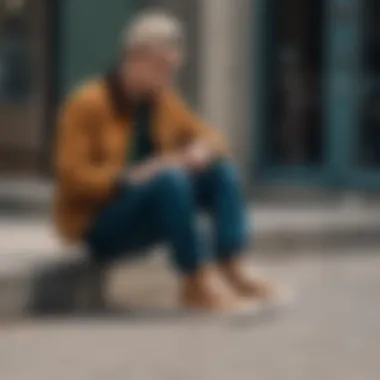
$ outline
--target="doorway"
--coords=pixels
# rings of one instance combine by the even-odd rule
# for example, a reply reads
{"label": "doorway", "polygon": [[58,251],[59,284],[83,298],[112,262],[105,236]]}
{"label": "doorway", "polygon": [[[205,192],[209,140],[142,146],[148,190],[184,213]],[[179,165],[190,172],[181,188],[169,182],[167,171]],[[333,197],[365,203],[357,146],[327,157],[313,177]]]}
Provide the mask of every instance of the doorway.
{"label": "doorway", "polygon": [[264,40],[261,44],[266,47],[262,52],[264,63],[262,69],[265,103],[262,108],[262,119],[265,125],[261,130],[260,151],[261,174],[269,175],[292,176],[297,172],[313,172],[317,174],[321,171],[325,163],[325,130],[323,120],[323,94],[324,52],[323,48],[324,32],[323,27],[326,10],[326,0],[315,0],[308,2],[301,0],[272,0],[265,4],[264,29],[261,34]]}
{"label": "doorway", "polygon": [[380,13],[380,2],[377,0],[363,0],[361,4],[361,18],[359,28],[359,40],[358,47],[360,60],[358,64],[358,76],[360,79],[360,92],[358,96],[358,102],[356,122],[352,126],[350,133],[351,154],[347,169],[347,175],[350,183],[356,187],[363,187],[369,189],[380,187],[380,31],[379,27]]}
{"label": "doorway", "polygon": [[370,183],[380,185],[380,176],[375,169],[380,167],[380,156],[376,145],[380,138],[376,125],[380,125],[378,88],[377,47],[378,35],[376,25],[379,6],[377,0],[311,0],[307,2],[300,0],[256,0],[257,22],[256,38],[258,67],[255,91],[258,100],[256,104],[256,134],[255,159],[258,178],[261,182],[270,182],[329,187],[368,187]]}

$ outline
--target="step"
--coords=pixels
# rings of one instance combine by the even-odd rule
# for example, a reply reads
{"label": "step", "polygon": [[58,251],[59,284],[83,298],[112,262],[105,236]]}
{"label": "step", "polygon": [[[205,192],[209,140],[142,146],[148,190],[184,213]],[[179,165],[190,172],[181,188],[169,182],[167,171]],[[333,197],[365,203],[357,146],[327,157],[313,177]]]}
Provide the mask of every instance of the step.
{"label": "step", "polygon": [[30,215],[43,215],[49,213],[52,201],[52,183],[48,180],[9,178],[2,178],[0,182],[0,215]]}

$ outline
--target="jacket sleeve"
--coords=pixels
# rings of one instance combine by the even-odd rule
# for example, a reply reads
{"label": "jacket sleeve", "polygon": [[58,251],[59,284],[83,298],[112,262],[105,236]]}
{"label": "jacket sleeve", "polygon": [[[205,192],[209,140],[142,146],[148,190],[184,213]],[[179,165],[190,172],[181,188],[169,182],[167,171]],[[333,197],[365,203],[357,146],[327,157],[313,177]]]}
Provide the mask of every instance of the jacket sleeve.
{"label": "jacket sleeve", "polygon": [[96,105],[92,104],[89,98],[78,96],[67,103],[62,109],[58,119],[58,129],[56,147],[56,160],[55,165],[60,186],[71,195],[77,197],[85,197],[86,199],[101,200],[106,199],[112,192],[115,186],[118,169],[115,164],[104,162],[96,162],[94,159],[94,145],[96,131],[100,121],[96,111],[97,111]]}
{"label": "jacket sleeve", "polygon": [[179,96],[175,96],[174,102],[176,106],[176,111],[180,120],[179,125],[182,129],[185,138],[189,141],[203,140],[208,143],[216,156],[225,156],[229,155],[229,150],[225,139],[219,131],[205,123]]}

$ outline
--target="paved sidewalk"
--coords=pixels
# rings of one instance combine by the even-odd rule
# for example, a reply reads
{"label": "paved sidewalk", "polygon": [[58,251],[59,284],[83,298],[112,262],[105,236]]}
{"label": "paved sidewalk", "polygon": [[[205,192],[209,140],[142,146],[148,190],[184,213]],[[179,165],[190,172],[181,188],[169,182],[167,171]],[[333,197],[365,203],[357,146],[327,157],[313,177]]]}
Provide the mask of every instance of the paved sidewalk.
{"label": "paved sidewalk", "polygon": [[[131,313],[103,320],[74,318],[65,320],[25,322],[4,325],[0,333],[0,380],[64,380],[69,379],[98,380],[253,380],[378,380],[380,371],[380,305],[378,296],[380,285],[380,257],[377,251],[367,250],[349,252],[308,251],[301,255],[260,258],[257,262],[271,276],[292,285],[298,293],[297,304],[281,313],[263,318],[240,321],[226,320],[197,320],[177,318],[171,314]],[[174,280],[163,266],[156,267],[134,274],[144,285],[128,297],[138,303],[150,295],[154,300],[146,301],[145,305],[172,303]]]}

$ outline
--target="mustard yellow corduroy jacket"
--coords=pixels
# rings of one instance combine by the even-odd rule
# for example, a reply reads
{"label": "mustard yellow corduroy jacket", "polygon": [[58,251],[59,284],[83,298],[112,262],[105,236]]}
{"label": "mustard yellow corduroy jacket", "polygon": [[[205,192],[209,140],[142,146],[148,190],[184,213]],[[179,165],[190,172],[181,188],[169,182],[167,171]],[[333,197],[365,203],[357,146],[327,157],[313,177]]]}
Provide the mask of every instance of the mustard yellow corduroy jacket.
{"label": "mustard yellow corduroy jacket", "polygon": [[[54,218],[59,234],[68,241],[80,240],[98,209],[112,197],[116,189],[116,180],[121,171],[125,169],[126,159],[133,131],[133,124],[128,115],[116,112],[106,81],[101,79],[87,82],[69,96],[58,114],[58,127],[54,163],[56,174],[56,184],[54,200]],[[174,156],[184,142],[193,139],[207,139],[217,151],[223,154],[226,150],[224,142],[219,133],[204,124],[184,103],[174,91],[165,91],[158,97],[152,120],[151,137],[158,154]]]}

